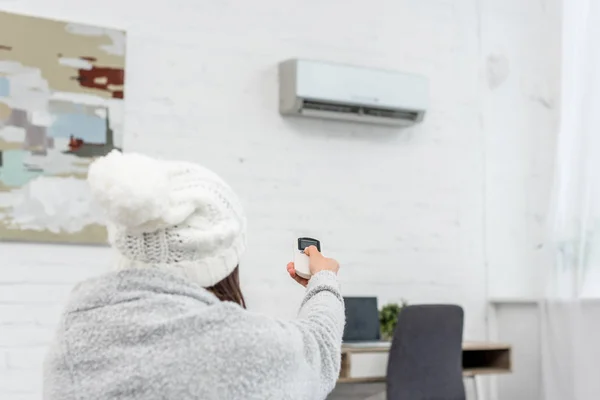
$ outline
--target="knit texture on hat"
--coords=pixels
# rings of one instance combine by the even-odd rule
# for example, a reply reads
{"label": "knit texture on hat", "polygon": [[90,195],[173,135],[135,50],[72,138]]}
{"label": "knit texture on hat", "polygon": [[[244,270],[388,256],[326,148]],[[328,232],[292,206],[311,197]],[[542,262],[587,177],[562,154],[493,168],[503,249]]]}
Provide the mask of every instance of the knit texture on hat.
{"label": "knit texture on hat", "polygon": [[226,277],[236,268],[245,249],[245,238],[246,222],[239,200],[231,188],[212,171],[191,163],[160,160],[133,153],[123,154],[115,150],[90,165],[88,180],[94,198],[105,209],[109,222],[109,241],[120,255],[119,268],[142,268],[153,267],[169,269],[173,272],[187,277],[205,287],[212,286]]}

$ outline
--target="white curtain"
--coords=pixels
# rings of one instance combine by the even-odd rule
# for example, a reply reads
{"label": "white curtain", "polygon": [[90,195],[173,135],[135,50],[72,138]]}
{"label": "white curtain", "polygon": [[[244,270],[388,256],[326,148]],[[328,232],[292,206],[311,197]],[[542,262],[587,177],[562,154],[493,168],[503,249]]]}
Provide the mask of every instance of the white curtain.
{"label": "white curtain", "polygon": [[544,400],[600,400],[600,0],[563,0],[562,83],[561,120],[557,143],[556,176],[552,210],[553,227],[551,240],[556,262],[548,280],[546,297],[542,309],[542,379]]}

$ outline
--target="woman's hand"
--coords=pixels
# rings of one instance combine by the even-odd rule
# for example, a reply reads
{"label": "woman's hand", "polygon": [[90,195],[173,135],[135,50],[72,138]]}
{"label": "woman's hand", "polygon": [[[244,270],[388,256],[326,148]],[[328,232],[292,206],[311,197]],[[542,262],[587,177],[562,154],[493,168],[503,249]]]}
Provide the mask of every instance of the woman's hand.
{"label": "woman's hand", "polygon": [[[326,270],[331,271],[337,274],[339,267],[339,263],[333,259],[325,257],[321,254],[315,246],[309,246],[304,250],[306,255],[309,257],[309,268],[312,276],[321,271]],[[294,263],[290,262],[287,266],[287,270],[291,277],[303,286],[308,285],[308,280],[297,275],[295,271]]]}

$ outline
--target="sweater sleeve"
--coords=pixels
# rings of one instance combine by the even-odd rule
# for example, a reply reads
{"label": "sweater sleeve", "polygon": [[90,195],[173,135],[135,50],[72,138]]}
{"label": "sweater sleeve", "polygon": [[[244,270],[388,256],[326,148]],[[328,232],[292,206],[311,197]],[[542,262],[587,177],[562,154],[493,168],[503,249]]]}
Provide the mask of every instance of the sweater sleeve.
{"label": "sweater sleeve", "polygon": [[322,271],[311,277],[307,286],[307,290],[299,311],[298,318],[292,322],[299,330],[303,341],[304,358],[308,366],[319,380],[319,391],[323,398],[334,389],[340,371],[341,361],[341,347],[345,321],[344,303],[340,291],[336,274],[329,271]]}

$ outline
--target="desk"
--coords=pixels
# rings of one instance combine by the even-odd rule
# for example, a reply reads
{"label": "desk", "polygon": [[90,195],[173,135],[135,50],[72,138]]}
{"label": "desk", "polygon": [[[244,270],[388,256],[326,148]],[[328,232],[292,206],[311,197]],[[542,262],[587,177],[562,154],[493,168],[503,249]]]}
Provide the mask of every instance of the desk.
{"label": "desk", "polygon": [[[351,382],[376,382],[385,381],[385,368],[387,368],[387,359],[391,343],[383,341],[381,345],[374,346],[367,344],[363,346],[359,344],[347,345],[342,345],[342,360],[340,376],[338,382],[342,383]],[[486,342],[463,342],[463,375],[470,377],[477,375],[510,373],[512,369],[512,351],[511,346],[507,344]],[[370,355],[379,358],[376,368],[371,368],[367,374],[353,370],[353,364],[360,360],[361,356]],[[369,368],[374,365],[370,363]]]}

